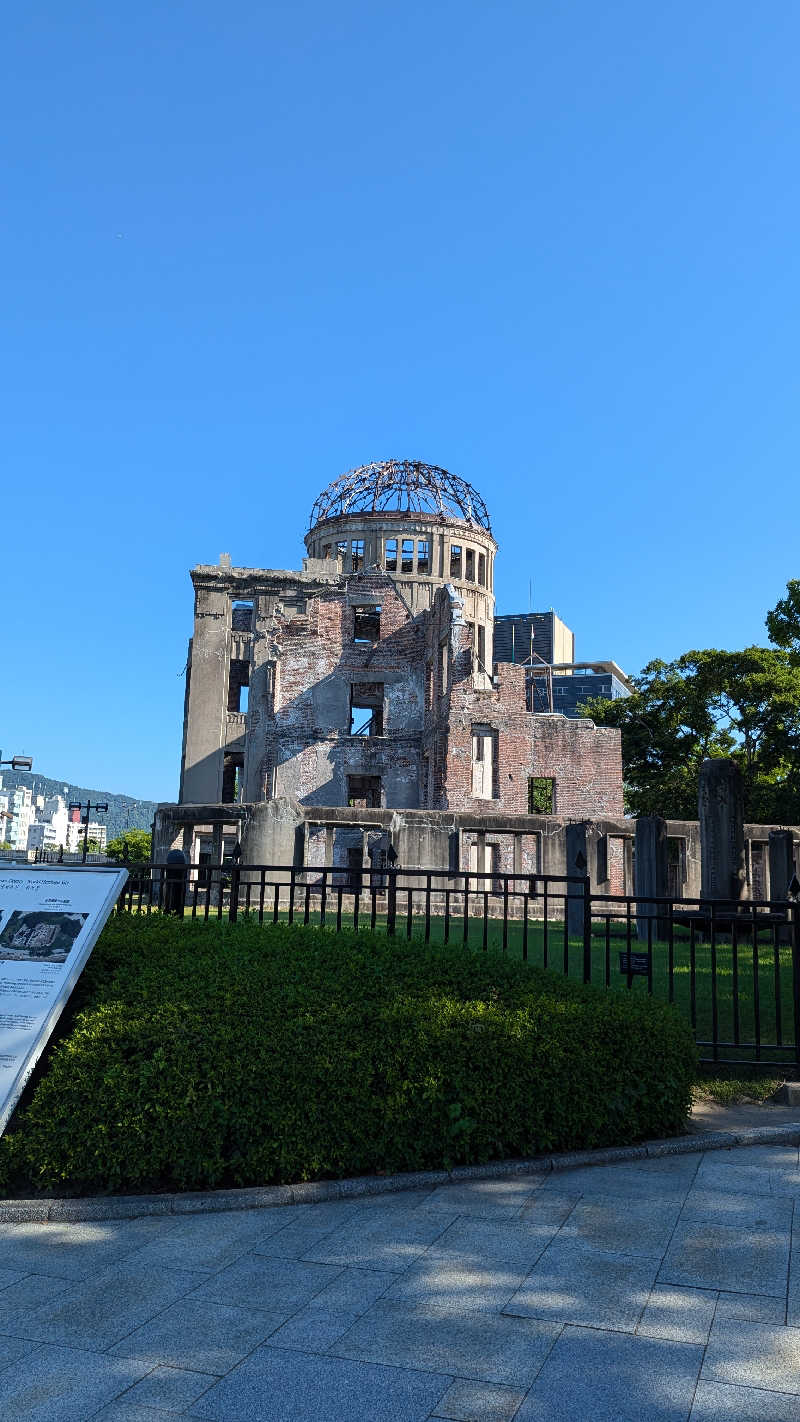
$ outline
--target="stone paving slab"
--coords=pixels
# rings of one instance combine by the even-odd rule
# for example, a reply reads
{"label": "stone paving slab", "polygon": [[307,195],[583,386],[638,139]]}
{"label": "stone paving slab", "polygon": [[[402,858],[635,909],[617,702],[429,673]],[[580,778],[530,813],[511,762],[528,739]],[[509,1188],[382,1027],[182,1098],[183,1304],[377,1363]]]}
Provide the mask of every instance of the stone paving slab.
{"label": "stone paving slab", "polygon": [[658,1286],[653,1289],[636,1330],[637,1334],[654,1337],[661,1337],[678,1341],[703,1344],[707,1342],[718,1305],[718,1296],[717,1292],[674,1287]]}
{"label": "stone paving slab", "polygon": [[514,1315],[586,1324],[594,1327],[625,1330],[633,1332],[648,1301],[660,1265],[660,1256],[629,1256],[557,1240],[546,1252],[505,1307],[504,1312]]}
{"label": "stone paving slab", "polygon": [[584,1328],[567,1327],[554,1347],[515,1418],[515,1422],[607,1422],[687,1422],[703,1355],[701,1346]]}
{"label": "stone paving slab", "polygon": [[761,1391],[753,1388],[706,1382],[701,1379],[698,1385],[691,1414],[691,1422],[800,1422],[800,1397],[771,1391]]}
{"label": "stone paving slab", "polygon": [[0,1415],[4,1422],[85,1422],[96,1415],[99,1409],[122,1394],[148,1370],[144,1363],[76,1349],[48,1345],[37,1349],[0,1371]]}
{"label": "stone paving slab", "polygon": [[350,1422],[425,1422],[453,1381],[450,1377],[336,1358],[314,1356],[262,1347],[202,1396],[188,1415],[210,1422],[330,1422],[334,1419]]}
{"label": "stone paving slab", "polygon": [[404,1302],[378,1301],[330,1350],[340,1356],[437,1373],[452,1372],[463,1378],[526,1388],[533,1382],[561,1330],[558,1324],[475,1312],[441,1313],[410,1309]]}
{"label": "stone paving slab", "polygon": [[714,1381],[788,1393],[800,1396],[800,1330],[723,1319],[713,1325],[703,1364],[702,1376],[705,1381]]}
{"label": "stone paving slab", "polygon": [[286,1320],[286,1311],[270,1311],[248,1307],[233,1307],[191,1297],[182,1299],[137,1328],[109,1350],[114,1355],[140,1359],[152,1364],[166,1364],[176,1368],[222,1375],[229,1371]]}
{"label": "stone paving slab", "polygon": [[760,1294],[775,1294],[785,1292],[790,1252],[790,1230],[720,1225],[698,1219],[680,1220],[658,1275],[659,1282],[701,1288]]}
{"label": "stone paving slab", "polygon": [[214,1375],[195,1371],[189,1371],[167,1366],[158,1366],[124,1394],[125,1402],[141,1407],[160,1408],[170,1412],[184,1411],[218,1380]]}
{"label": "stone paving slab", "polygon": [[202,1275],[179,1270],[160,1270],[127,1261],[108,1269],[91,1280],[75,1284],[52,1300],[29,1310],[21,1310],[6,1328],[13,1327],[15,1334],[32,1340],[98,1352],[105,1351],[143,1323],[193,1289],[203,1279]]}
{"label": "stone paving slab", "polygon": [[510,1388],[458,1379],[452,1385],[445,1394],[433,1415],[438,1418],[454,1419],[454,1422],[511,1422],[524,1398],[524,1393]]}

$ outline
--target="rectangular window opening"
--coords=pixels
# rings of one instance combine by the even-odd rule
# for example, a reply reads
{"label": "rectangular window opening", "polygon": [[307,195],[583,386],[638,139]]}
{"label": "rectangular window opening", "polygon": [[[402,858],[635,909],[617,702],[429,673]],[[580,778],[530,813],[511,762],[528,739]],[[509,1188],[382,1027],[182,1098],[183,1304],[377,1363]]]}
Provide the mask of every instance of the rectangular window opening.
{"label": "rectangular window opening", "polygon": [[448,672],[449,664],[448,645],[446,641],[440,644],[439,655],[439,693],[442,697],[446,694],[448,687]]}
{"label": "rectangular window opening", "polygon": [[479,624],[477,630],[477,655],[479,666],[479,670],[486,671],[485,661],[486,655],[486,631],[484,625]]}
{"label": "rectangular window opening", "polygon": [[383,718],[384,690],[383,683],[354,683],[351,687],[350,720],[350,736],[373,737],[383,735]]}
{"label": "rectangular window opening", "polygon": [[528,814],[553,814],[555,810],[555,780],[551,777],[528,777]]}
{"label": "rectangular window opening", "polygon": [[363,568],[364,562],[364,539],[355,539],[351,541],[351,548],[352,570],[356,572]]}
{"label": "rectangular window opening", "polygon": [[498,798],[497,759],[498,735],[492,726],[479,724],[472,727],[472,793],[476,798],[485,799]]}
{"label": "rectangular window opening", "polygon": [[232,604],[232,614],[231,623],[233,631],[252,631],[254,604],[252,600],[234,600]]}
{"label": "rectangular window opening", "polygon": [[460,545],[452,544],[450,550],[450,579],[461,580],[462,574],[462,549]]}
{"label": "rectangular window opening", "polygon": [[245,713],[247,709],[250,665],[249,661],[242,659],[231,659],[229,668],[228,711],[235,713]]}
{"label": "rectangular window opening", "polygon": [[234,803],[241,798],[244,757],[242,753],[226,753],[223,762],[222,803]]}
{"label": "rectangular window opening", "polygon": [[[381,779],[377,776],[347,776],[347,803],[349,807],[364,808],[381,808]],[[362,851],[358,851],[360,857]]]}
{"label": "rectangular window opening", "polygon": [[467,549],[465,560],[465,573],[466,581],[475,582],[475,554],[473,549]]}
{"label": "rectangular window opening", "polygon": [[401,573],[413,573],[414,539],[404,539],[402,542]]}
{"label": "rectangular window opening", "polygon": [[385,545],[385,569],[389,572],[396,572],[397,568],[397,556],[398,540],[394,538],[392,539],[387,539]]}
{"label": "rectangular window opening", "polygon": [[418,540],[417,547],[417,573],[427,575],[430,571],[430,546],[428,540]]}
{"label": "rectangular window opening", "polygon": [[478,581],[481,586],[486,586],[486,555],[480,552],[478,560]]}
{"label": "rectangular window opening", "polygon": [[374,644],[380,639],[380,625],[381,605],[366,604],[354,607],[354,625],[353,638],[354,642]]}

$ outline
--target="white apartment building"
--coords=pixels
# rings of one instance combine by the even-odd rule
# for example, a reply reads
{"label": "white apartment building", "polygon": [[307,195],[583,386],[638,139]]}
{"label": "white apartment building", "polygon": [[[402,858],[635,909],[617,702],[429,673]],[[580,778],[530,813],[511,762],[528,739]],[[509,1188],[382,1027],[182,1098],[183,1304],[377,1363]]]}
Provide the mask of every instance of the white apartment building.
{"label": "white apartment building", "polygon": [[[84,840],[85,825],[79,821],[69,820],[66,827],[66,848],[68,852],[82,852]],[[90,821],[88,827],[88,840],[97,843],[102,851],[106,849],[107,837],[107,825],[94,821]]]}
{"label": "white apartment building", "polygon": [[8,791],[8,813],[11,817],[4,821],[6,827],[3,837],[15,851],[27,851],[29,829],[35,815],[32,792],[30,788],[20,786]]}

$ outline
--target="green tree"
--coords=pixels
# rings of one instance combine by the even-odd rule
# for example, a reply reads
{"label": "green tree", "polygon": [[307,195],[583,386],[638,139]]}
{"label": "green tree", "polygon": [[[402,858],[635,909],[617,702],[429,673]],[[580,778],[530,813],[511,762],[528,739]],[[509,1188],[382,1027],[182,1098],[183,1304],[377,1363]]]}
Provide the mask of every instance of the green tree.
{"label": "green tree", "polygon": [[621,728],[626,807],[634,814],[660,814],[670,818],[696,818],[699,768],[704,757],[729,756],[739,764],[744,782],[746,816],[755,822],[796,822],[800,815],[800,666],[791,653],[783,649],[751,647],[733,653],[712,649],[691,651],[672,662],[652,660],[634,680],[634,695],[619,701],[593,699],[584,710],[598,724]]}
{"label": "green tree", "polygon": [[800,580],[794,579],[788,581],[786,594],[767,615],[766,624],[769,637],[772,643],[790,653],[794,659],[800,658]]}
{"label": "green tree", "polygon": [[[150,861],[152,853],[152,837],[150,832],[138,829],[131,829],[125,831],[122,835],[109,842],[106,848],[107,856],[114,861],[121,862],[127,858],[127,862],[136,863]],[[127,844],[127,857],[124,851]]]}

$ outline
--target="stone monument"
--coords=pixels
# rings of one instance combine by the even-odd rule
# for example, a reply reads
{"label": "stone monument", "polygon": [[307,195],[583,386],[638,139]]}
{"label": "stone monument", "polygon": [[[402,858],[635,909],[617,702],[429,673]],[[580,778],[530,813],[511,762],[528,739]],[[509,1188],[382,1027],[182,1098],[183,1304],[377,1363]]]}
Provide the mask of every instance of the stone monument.
{"label": "stone monument", "polygon": [[[635,894],[644,898],[668,898],[668,846],[666,821],[658,816],[642,816],[636,820],[635,843]],[[647,941],[649,930],[648,919],[656,920],[652,930],[653,938],[665,938],[668,933],[668,918],[663,908],[652,903],[642,902],[636,906],[637,936],[641,941]]]}
{"label": "stone monument", "polygon": [[698,803],[702,862],[701,871],[701,899],[733,903],[749,899],[743,820],[743,789],[740,771],[732,760],[721,758],[706,758],[702,763],[699,779]]}

